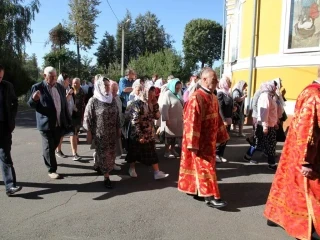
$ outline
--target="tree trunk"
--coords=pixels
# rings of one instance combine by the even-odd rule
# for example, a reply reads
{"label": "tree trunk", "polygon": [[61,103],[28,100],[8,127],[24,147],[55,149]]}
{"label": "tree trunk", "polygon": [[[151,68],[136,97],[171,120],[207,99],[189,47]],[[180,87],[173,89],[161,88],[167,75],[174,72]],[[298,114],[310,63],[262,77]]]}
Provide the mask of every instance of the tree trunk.
{"label": "tree trunk", "polygon": [[76,76],[80,78],[80,48],[78,38],[77,39],[77,75],[79,76]]}
{"label": "tree trunk", "polygon": [[204,64],[206,63],[202,62],[201,63],[201,69],[204,68]]}

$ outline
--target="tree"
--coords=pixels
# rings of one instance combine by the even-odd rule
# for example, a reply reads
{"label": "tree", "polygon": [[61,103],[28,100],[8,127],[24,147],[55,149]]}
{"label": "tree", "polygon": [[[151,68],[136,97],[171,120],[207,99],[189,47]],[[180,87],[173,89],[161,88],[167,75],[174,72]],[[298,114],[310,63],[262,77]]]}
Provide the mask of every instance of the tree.
{"label": "tree", "polygon": [[37,58],[35,54],[32,54],[32,56],[28,56],[26,53],[24,57],[24,62],[23,66],[25,70],[33,81],[37,81],[39,80],[41,76],[40,75],[40,71],[38,67],[38,63]]}
{"label": "tree", "polygon": [[98,67],[102,67],[104,70],[105,73],[109,67],[109,65],[115,62],[116,60],[116,42],[115,37],[106,32],[104,36],[104,39],[101,41],[99,47],[98,45],[97,51],[94,55],[97,57],[97,61]]}
{"label": "tree", "polygon": [[98,0],[69,0],[69,5],[70,9],[69,16],[69,28],[71,33],[75,36],[75,40],[77,47],[77,54],[78,72],[78,76],[80,76],[80,68],[81,62],[80,49],[85,50],[90,49],[93,44],[95,43],[96,37],[95,38],[97,24],[95,24],[95,20],[100,12],[97,8],[101,2]]}
{"label": "tree", "polygon": [[199,61],[201,64],[202,69],[205,65],[212,66],[215,61],[220,59],[221,52],[222,32],[222,26],[218,23],[214,21],[206,19],[196,19],[191,21],[186,25],[185,29],[183,41],[183,48],[186,64],[192,68],[196,69],[196,65]]}
{"label": "tree", "polygon": [[135,20],[134,30],[135,32],[137,43],[137,47],[138,55],[142,55],[146,53],[146,52],[153,53],[157,52],[166,48],[172,48],[172,43],[170,35],[166,33],[164,27],[159,25],[160,21],[154,13],[148,12],[143,15],[140,14]]}
{"label": "tree", "polygon": [[2,0],[0,3],[0,62],[6,69],[5,74],[5,78],[13,83],[17,95],[19,96],[27,91],[33,83],[33,79],[29,75],[29,74],[24,68],[23,63],[24,59],[23,55],[26,42],[31,42],[30,33],[31,35],[32,30],[30,26],[35,17],[35,14],[39,12],[39,8],[40,4],[39,0],[31,0],[28,5],[25,5],[23,0]]}
{"label": "tree", "polygon": [[61,61],[62,65],[61,72],[66,72],[71,76],[80,76],[77,74],[78,66],[77,61],[77,57],[76,53],[65,48],[60,49],[62,50],[52,50],[44,56],[44,66],[52,66],[56,68],[58,67]]}
{"label": "tree", "polygon": [[52,47],[53,49],[58,47],[61,50],[63,46],[69,44],[73,37],[69,30],[60,23],[52,29],[50,30],[49,35],[49,40],[52,44]]}
{"label": "tree", "polygon": [[130,60],[129,67],[135,70],[139,75],[150,76],[156,72],[161,77],[165,78],[172,74],[175,76],[179,76],[183,70],[182,61],[182,57],[175,52],[174,50],[170,49],[166,49],[155,53],[146,53],[145,55],[141,56],[137,59]]}

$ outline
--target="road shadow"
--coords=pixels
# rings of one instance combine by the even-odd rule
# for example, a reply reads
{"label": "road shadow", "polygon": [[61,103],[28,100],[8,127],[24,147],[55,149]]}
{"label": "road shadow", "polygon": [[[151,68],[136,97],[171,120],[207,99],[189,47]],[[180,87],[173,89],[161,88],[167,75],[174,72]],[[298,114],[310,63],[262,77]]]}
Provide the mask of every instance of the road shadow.
{"label": "road shadow", "polygon": [[16,127],[19,128],[36,128],[36,121],[35,110],[34,112],[31,108],[29,112],[29,110],[17,113],[16,122]]}

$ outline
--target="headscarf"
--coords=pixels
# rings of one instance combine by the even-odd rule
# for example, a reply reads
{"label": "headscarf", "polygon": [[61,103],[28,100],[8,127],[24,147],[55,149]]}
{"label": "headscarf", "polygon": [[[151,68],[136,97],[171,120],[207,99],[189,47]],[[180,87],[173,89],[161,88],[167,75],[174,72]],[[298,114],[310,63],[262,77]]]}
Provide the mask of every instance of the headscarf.
{"label": "headscarf", "polygon": [[133,89],[140,86],[143,88],[144,86],[144,84],[142,84],[140,79],[136,79],[138,80],[135,80],[132,86]]}
{"label": "headscarf", "polygon": [[180,93],[176,93],[176,86],[177,84],[181,84],[180,80],[177,78],[173,79],[167,84],[167,87],[169,90],[170,91],[179,99],[181,98],[179,94]]}
{"label": "headscarf", "polygon": [[104,79],[103,75],[102,77],[101,75],[99,79],[95,81],[94,88],[94,97],[100,101],[105,103],[109,103],[110,104],[112,102],[113,98],[111,91],[111,87],[109,93],[107,93],[105,89]]}
{"label": "headscarf", "polygon": [[57,79],[57,83],[58,83],[64,87],[64,79],[62,75],[63,74],[60,74]]}
{"label": "headscarf", "polygon": [[230,95],[230,88],[227,81],[229,79],[230,81],[230,78],[224,76],[224,77],[221,78],[219,82],[219,88],[217,92],[221,92],[227,95]]}
{"label": "headscarf", "polygon": [[243,89],[244,85],[248,84],[243,80],[240,80],[240,81],[236,83],[237,84],[233,87],[232,91],[236,90],[236,89],[240,91],[240,93],[243,93]]}
{"label": "headscarf", "polygon": [[155,85],[154,83],[154,87],[161,89],[162,85],[163,87],[163,81],[161,77],[160,79],[156,80]]}
{"label": "headscarf", "polygon": [[202,80],[199,80],[199,81],[195,83],[184,92],[183,99],[185,103],[188,102],[189,99],[192,94],[200,88],[200,81]]}
{"label": "headscarf", "polygon": [[148,101],[149,91],[152,87],[154,88],[153,82],[151,81],[150,81],[146,82],[146,83],[143,90],[140,95],[140,100],[144,101],[142,102],[146,102]]}
{"label": "headscarf", "polygon": [[277,95],[279,99],[281,105],[284,106],[285,106],[285,102],[282,95],[281,90],[281,86],[282,80],[279,78],[275,78],[277,79],[272,80],[277,83],[276,92]]}
{"label": "headscarf", "polygon": [[261,93],[267,92],[268,93],[274,95],[276,91],[275,81],[273,80],[266,82],[261,84],[260,89]]}

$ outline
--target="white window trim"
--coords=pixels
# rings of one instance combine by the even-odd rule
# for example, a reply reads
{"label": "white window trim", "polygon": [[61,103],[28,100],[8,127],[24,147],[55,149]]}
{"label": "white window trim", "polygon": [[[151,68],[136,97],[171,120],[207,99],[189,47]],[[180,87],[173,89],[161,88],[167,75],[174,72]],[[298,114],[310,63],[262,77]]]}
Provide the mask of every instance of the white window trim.
{"label": "white window trim", "polygon": [[315,52],[320,51],[320,47],[300,48],[289,49],[288,46],[289,38],[290,12],[292,1],[290,0],[283,0],[283,5],[282,3],[283,8],[282,13],[281,33],[280,47],[281,53],[290,54],[290,53]]}

